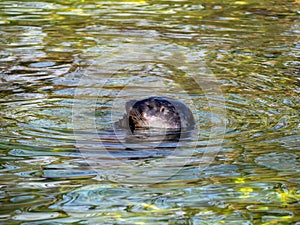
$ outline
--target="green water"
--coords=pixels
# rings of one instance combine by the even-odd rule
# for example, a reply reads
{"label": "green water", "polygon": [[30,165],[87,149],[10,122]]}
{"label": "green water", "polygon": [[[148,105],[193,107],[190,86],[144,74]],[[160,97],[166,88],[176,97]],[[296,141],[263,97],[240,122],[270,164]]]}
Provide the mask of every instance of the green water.
{"label": "green water", "polygon": [[[0,224],[224,224],[300,224],[300,165],[299,161],[300,139],[299,111],[300,107],[300,65],[299,60],[300,38],[299,1],[283,0],[279,1],[180,1],[133,1],[28,1],[0,1]],[[186,103],[191,109],[197,122],[197,130],[192,139],[182,140],[174,149],[174,143],[165,143],[157,149],[158,143],[130,143],[126,137],[126,132],[112,130],[112,123],[123,116],[125,101],[154,95],[173,97]]]}

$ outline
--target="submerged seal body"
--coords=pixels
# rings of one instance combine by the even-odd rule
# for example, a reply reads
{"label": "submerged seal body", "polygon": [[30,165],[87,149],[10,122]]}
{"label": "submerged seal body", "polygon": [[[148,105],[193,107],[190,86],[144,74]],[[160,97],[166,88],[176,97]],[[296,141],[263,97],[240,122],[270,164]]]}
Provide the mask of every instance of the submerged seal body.
{"label": "submerged seal body", "polygon": [[174,99],[163,97],[150,97],[145,99],[139,100],[131,100],[126,103],[126,113],[121,120],[117,121],[117,125],[122,128],[129,128],[133,132],[137,129],[142,128],[140,129],[156,128],[161,129],[180,130],[185,127],[186,129],[194,127],[195,123],[193,115],[190,109],[182,102]]}

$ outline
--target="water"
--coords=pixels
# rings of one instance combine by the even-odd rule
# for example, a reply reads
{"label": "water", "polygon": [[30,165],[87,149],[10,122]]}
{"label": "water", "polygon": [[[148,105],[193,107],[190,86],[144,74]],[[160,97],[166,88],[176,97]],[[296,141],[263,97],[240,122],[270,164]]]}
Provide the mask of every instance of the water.
{"label": "water", "polygon": [[[0,224],[7,224],[299,224],[300,197],[299,156],[300,136],[299,113],[300,98],[299,57],[299,1],[154,1],[82,1],[1,1],[0,6],[0,179]],[[153,95],[173,97],[185,102],[192,110],[198,125],[192,139],[184,139],[177,143],[154,141],[130,144],[125,131],[114,131],[112,124],[123,116],[125,102],[131,99],[138,99]]]}

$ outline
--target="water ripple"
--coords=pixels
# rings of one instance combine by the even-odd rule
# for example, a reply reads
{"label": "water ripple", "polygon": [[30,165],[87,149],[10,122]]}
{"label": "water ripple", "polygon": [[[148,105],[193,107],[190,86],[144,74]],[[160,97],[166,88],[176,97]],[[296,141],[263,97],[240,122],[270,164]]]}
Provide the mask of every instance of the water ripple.
{"label": "water ripple", "polygon": [[[299,57],[299,14],[297,1],[252,1],[225,1],[195,2],[180,0],[171,2],[134,0],[93,2],[94,1],[60,1],[0,1],[0,141],[1,213],[0,223],[45,224],[64,224],[79,223],[102,224],[218,224],[263,224],[290,224],[299,222],[299,149],[300,143],[299,108],[300,102]],[[125,131],[119,132],[117,137],[112,124],[123,116],[125,102],[131,99],[144,97],[141,93],[166,95],[186,102],[192,110],[198,125],[197,141],[184,139],[182,143],[163,143],[159,148],[137,144],[134,151],[126,146],[129,137]],[[83,116],[82,125],[87,125],[87,120],[93,116],[94,131],[79,130],[83,140],[79,141],[74,135],[74,109],[91,110]],[[215,77],[222,96],[216,96],[215,91],[207,87],[213,84],[209,73]],[[161,170],[150,170],[168,158],[173,159]],[[220,130],[222,124],[226,124],[224,135],[219,132],[212,133],[212,129]],[[172,157],[175,145],[183,151]],[[195,68],[187,68],[186,62],[195,62]],[[192,158],[182,165],[188,152]],[[193,74],[203,87],[190,78]],[[226,114],[220,110],[212,110],[222,108],[224,101]],[[208,166],[202,162],[213,157]],[[86,148],[83,153],[79,147],[78,143]],[[154,179],[164,180],[158,183],[150,182]],[[172,176],[166,176],[173,170],[177,170]]]}

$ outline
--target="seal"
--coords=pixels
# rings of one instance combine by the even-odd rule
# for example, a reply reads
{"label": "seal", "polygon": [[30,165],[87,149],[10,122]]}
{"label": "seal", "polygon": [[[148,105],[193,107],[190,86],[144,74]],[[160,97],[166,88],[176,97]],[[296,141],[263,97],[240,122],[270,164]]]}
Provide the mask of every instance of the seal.
{"label": "seal", "polygon": [[185,129],[193,128],[195,125],[195,121],[192,113],[190,109],[183,102],[173,99],[165,97],[160,97],[155,96],[140,100],[131,100],[126,103],[126,112],[123,117],[116,123],[119,127],[124,128],[130,129],[133,134],[136,129],[147,129],[154,128],[161,129],[174,130],[179,131],[184,128]]}

